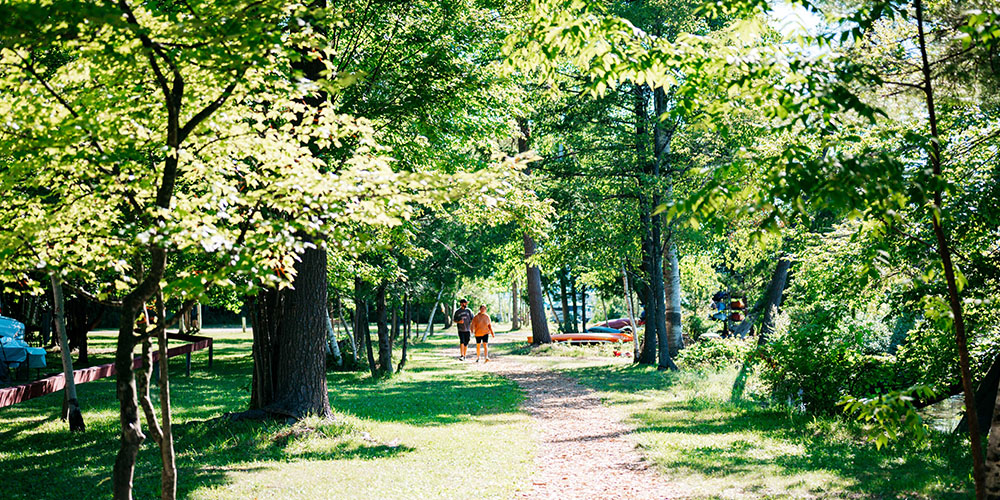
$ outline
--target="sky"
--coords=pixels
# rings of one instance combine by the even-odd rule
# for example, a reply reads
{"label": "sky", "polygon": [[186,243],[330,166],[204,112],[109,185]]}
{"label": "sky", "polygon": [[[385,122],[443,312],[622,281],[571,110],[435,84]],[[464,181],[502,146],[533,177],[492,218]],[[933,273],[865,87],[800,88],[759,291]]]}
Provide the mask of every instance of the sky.
{"label": "sky", "polygon": [[824,20],[820,17],[810,12],[798,5],[794,5],[784,0],[776,0],[771,3],[772,9],[772,26],[785,36],[790,36],[804,32],[814,34],[824,24]]}

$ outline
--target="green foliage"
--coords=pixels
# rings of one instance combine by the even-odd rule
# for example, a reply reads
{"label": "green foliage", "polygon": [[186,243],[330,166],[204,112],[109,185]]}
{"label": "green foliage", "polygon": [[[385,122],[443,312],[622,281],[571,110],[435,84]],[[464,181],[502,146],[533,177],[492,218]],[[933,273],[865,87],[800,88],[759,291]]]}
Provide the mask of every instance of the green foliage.
{"label": "green foliage", "polygon": [[843,406],[845,413],[856,416],[857,420],[872,424],[868,431],[869,436],[879,449],[887,444],[904,436],[921,444],[928,438],[928,428],[912,403],[916,398],[929,399],[935,397],[935,392],[928,386],[915,386],[903,390],[893,391],[869,398],[844,397],[838,404]]}
{"label": "green foliage", "polygon": [[676,361],[679,367],[684,369],[707,370],[723,370],[749,361],[757,347],[755,339],[751,338],[744,340],[737,338],[701,340],[680,351]]}

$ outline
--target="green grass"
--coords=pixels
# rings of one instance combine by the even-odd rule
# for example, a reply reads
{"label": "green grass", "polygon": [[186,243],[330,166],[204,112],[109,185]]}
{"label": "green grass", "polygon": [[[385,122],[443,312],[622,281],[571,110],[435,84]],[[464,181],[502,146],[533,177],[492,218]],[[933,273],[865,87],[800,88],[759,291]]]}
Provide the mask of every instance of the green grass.
{"label": "green grass", "polygon": [[738,371],[666,373],[634,366],[620,360],[536,357],[522,359],[558,370],[599,391],[606,404],[624,408],[637,430],[637,440],[642,452],[667,477],[693,492],[693,498],[800,498],[955,499],[971,497],[970,460],[962,438],[936,433],[927,446],[909,446],[899,443],[879,450],[864,440],[860,425],[836,418],[809,416],[779,405],[766,405],[744,395],[759,392],[751,375],[745,388],[734,389]]}
{"label": "green grass", "polygon": [[[528,417],[517,409],[524,396],[511,381],[477,371],[438,355],[442,344],[450,345],[450,337],[436,338],[412,350],[407,371],[391,379],[373,382],[362,373],[329,373],[329,395],[337,418],[327,424],[310,420],[291,428],[274,422],[208,421],[224,413],[246,409],[251,371],[250,336],[237,331],[209,331],[215,339],[215,365],[207,369],[207,352],[195,353],[191,377],[184,376],[184,357],[171,360],[172,388],[180,498],[423,498],[509,498],[525,481],[534,445]],[[109,478],[118,444],[117,406],[113,377],[78,386],[88,428],[85,434],[71,434],[57,417],[63,395],[56,393],[0,410],[0,472],[3,476],[2,499],[93,498],[110,494]],[[148,498],[158,495],[159,457],[155,442],[147,438],[136,466],[135,497]],[[97,353],[111,345],[112,335],[101,331],[91,339]]]}

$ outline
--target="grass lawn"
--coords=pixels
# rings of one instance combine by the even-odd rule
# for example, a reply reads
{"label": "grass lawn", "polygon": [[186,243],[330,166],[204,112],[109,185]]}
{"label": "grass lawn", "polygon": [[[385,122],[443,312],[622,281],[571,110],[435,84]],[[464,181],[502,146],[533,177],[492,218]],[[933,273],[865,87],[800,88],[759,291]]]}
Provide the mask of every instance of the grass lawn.
{"label": "grass lawn", "polygon": [[[748,396],[739,397],[733,389],[739,373],[734,369],[717,373],[682,372],[670,373],[632,366],[629,359],[607,357],[606,349],[585,347],[543,347],[540,352],[519,356],[519,360],[559,370],[598,391],[607,405],[623,407],[636,427],[638,443],[644,456],[655,462],[664,475],[694,492],[693,499],[806,498],[948,499],[971,498],[971,463],[965,441],[949,434],[935,433],[929,446],[916,447],[897,444],[878,450],[863,440],[860,425],[835,418],[815,417],[792,411],[783,405],[766,407]],[[524,354],[525,348],[511,345],[498,348],[512,354]],[[745,394],[754,394],[754,379],[751,375]]]}
{"label": "grass lawn", "polygon": [[[331,403],[337,416],[333,423],[307,421],[292,429],[277,423],[208,421],[226,412],[242,411],[249,400],[251,337],[236,330],[208,330],[215,341],[215,367],[207,369],[207,352],[195,352],[191,377],[184,376],[184,356],[171,359],[172,389],[180,498],[204,499],[243,498],[510,498],[526,481],[534,444],[528,417],[517,409],[524,396],[513,383],[491,374],[467,370],[463,365],[439,355],[442,345],[451,345],[451,337],[438,337],[412,350],[407,371],[388,381],[373,382],[362,373],[330,373],[328,379]],[[110,475],[118,443],[117,403],[113,377],[77,386],[88,431],[72,435],[58,418],[62,393],[52,394],[0,410],[0,499],[57,499],[106,497],[110,492]],[[150,498],[158,495],[159,453],[150,437],[142,447],[136,470],[135,497]],[[111,332],[95,332],[91,342],[97,359],[91,364],[111,361],[101,357],[113,340]],[[317,432],[298,432],[308,426]]]}

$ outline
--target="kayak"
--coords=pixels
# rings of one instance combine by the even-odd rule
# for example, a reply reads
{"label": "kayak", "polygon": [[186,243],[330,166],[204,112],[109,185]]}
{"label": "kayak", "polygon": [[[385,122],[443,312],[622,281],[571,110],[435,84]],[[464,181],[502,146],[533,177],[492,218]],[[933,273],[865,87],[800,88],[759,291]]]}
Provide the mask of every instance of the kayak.
{"label": "kayak", "polygon": [[[588,343],[613,343],[628,342],[633,340],[631,335],[624,333],[582,332],[584,333],[578,333],[556,334],[551,336],[553,342]],[[529,343],[533,341],[533,337],[528,336],[527,339]]]}

